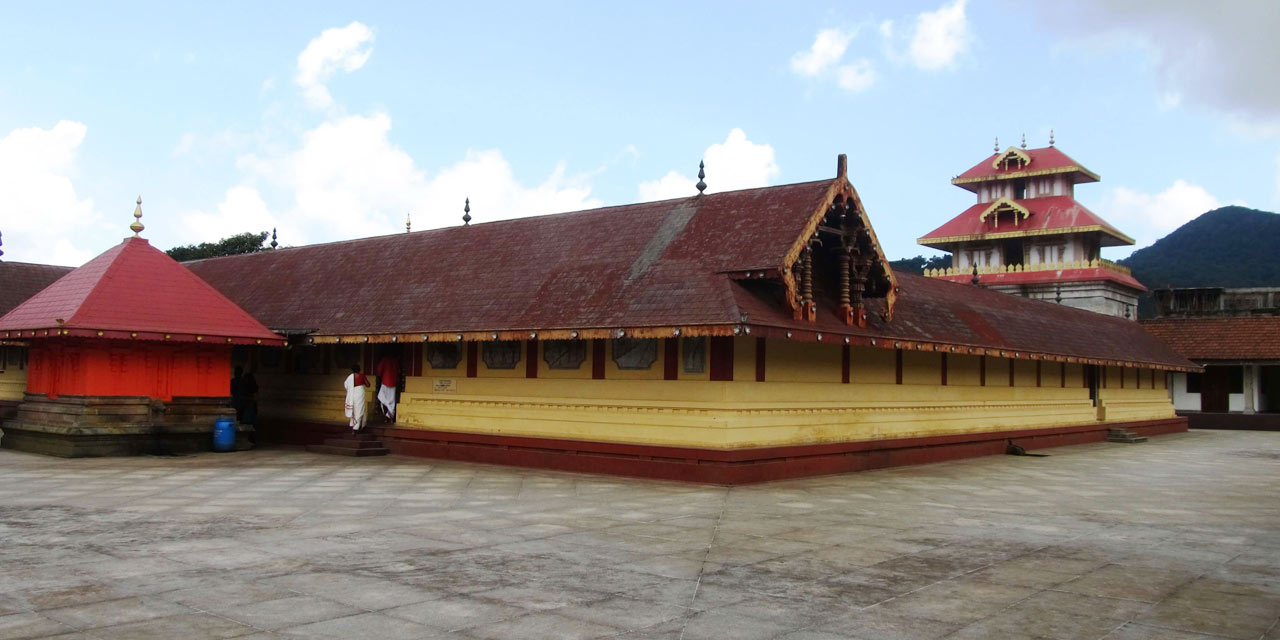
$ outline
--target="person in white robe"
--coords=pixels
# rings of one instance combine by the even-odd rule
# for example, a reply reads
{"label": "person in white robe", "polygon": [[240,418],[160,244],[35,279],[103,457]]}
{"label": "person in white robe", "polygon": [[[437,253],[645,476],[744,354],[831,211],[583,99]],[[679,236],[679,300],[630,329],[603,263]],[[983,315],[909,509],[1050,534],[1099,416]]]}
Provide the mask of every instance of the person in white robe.
{"label": "person in white robe", "polygon": [[352,373],[347,378],[343,384],[346,391],[345,406],[345,414],[353,431],[359,431],[364,428],[367,414],[365,389],[369,386],[367,378],[361,373],[359,365],[352,365],[351,369]]}

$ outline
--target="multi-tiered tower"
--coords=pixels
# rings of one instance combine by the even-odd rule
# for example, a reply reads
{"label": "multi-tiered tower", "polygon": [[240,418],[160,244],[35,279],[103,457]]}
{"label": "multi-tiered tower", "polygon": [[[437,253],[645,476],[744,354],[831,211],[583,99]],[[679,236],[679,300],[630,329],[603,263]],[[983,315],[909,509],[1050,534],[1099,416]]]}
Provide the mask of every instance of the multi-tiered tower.
{"label": "multi-tiered tower", "polygon": [[1134,245],[1134,241],[1074,200],[1074,185],[1099,181],[1099,177],[1056,148],[1051,134],[1049,147],[1027,150],[1024,136],[1022,147],[999,151],[998,142],[994,154],[953,179],[951,183],[976,194],[977,203],[940,227],[917,240],[920,244],[952,253],[951,268],[927,270],[925,275],[961,282],[970,282],[1003,292],[1050,301],[1115,316],[1135,318],[1137,296],[1146,289],[1123,266],[1101,258],[1101,247]]}

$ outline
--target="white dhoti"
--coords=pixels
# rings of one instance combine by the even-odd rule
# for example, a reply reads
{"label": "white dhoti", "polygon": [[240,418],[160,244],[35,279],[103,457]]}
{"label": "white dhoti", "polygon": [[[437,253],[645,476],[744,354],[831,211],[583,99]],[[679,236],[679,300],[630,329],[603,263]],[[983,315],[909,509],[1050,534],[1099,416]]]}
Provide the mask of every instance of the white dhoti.
{"label": "white dhoti", "polygon": [[350,426],[355,430],[364,427],[366,420],[366,399],[364,386],[355,384],[355,374],[350,374],[344,384],[346,390],[345,407],[345,414],[349,419]]}
{"label": "white dhoti", "polygon": [[377,395],[378,400],[382,406],[385,415],[394,420],[396,405],[396,395],[397,387],[382,384]]}

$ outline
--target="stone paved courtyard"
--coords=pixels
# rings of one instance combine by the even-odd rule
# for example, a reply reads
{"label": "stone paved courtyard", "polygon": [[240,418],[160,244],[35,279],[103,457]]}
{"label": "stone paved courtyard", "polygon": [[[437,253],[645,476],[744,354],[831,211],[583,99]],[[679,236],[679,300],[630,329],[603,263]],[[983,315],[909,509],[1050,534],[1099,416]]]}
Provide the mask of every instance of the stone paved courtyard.
{"label": "stone paved courtyard", "polygon": [[1159,437],[1141,445],[1099,444],[1049,450],[1051,457],[999,457],[732,488],[587,476],[402,458],[349,459],[283,449],[186,457],[66,460],[0,451],[0,638],[379,638],[859,638],[1280,638],[1280,433],[1198,432]]}

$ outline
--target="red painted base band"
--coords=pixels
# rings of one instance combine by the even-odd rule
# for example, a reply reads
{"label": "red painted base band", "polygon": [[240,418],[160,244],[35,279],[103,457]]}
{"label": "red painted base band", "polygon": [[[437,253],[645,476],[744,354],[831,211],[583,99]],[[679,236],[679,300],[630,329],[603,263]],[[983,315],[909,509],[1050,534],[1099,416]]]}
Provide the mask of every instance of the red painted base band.
{"label": "red painted base band", "polygon": [[[733,485],[918,464],[1004,453],[1010,440],[1028,450],[1105,441],[1108,428],[1125,428],[1141,435],[1150,436],[1187,431],[1187,419],[1180,417],[1170,419],[900,439],[733,450],[721,450],[577,441],[556,439],[501,436],[396,428],[377,428],[385,445],[395,454],[479,463],[694,482]],[[260,425],[259,430],[265,440],[295,444],[315,443],[346,430],[346,425],[307,423]]]}

